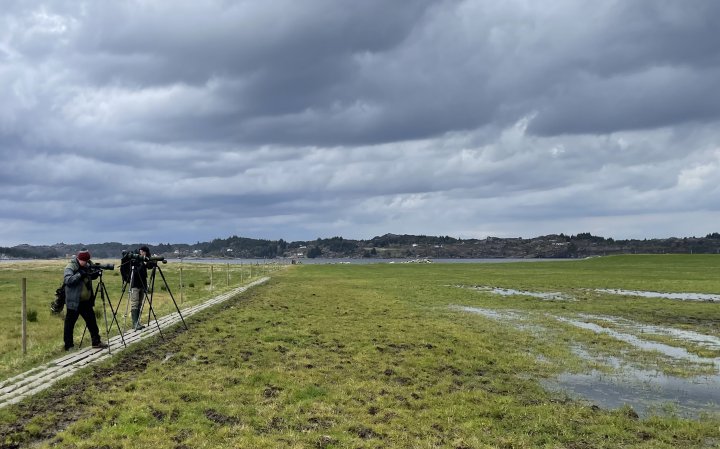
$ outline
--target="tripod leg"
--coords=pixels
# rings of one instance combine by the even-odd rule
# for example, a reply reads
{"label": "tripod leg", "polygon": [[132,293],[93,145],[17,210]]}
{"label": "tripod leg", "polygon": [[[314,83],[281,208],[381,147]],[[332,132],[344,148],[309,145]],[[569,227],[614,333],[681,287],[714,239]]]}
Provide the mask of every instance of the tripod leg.
{"label": "tripod leg", "polygon": [[153,307],[152,304],[152,296],[149,296],[148,305],[148,310],[149,308],[148,315],[148,326],[150,323],[150,316],[151,314],[154,319],[156,324],[156,326],[162,338],[164,339],[164,336],[161,329],[159,325],[158,317],[157,317]]}
{"label": "tripod leg", "polygon": [[[84,328],[82,336],[80,341],[79,348],[82,347],[82,343],[84,339],[85,334],[88,329],[86,324]],[[97,295],[100,290],[100,287],[101,281],[96,287],[93,298],[97,298]]]}
{"label": "tripod leg", "polygon": [[152,314],[155,320],[156,326],[161,337],[161,338],[165,339],[163,334],[156,315],[152,305],[154,292],[155,274],[155,269],[154,267],[152,272],[150,285],[151,287],[151,292],[149,295],[145,291],[145,298],[148,303],[148,327],[150,323],[150,315]]}
{"label": "tripod leg", "polygon": [[[111,328],[113,324],[117,324],[118,331],[119,331],[121,336],[125,332],[121,331],[120,332],[119,321],[117,317],[117,312],[118,314],[120,310],[119,308],[121,304],[127,285],[128,285],[127,282],[123,282],[123,284],[121,292],[120,297],[116,306],[113,310],[112,306],[112,304],[110,301],[111,308],[113,311],[114,316],[113,318],[113,322],[110,323]],[[108,301],[109,299],[109,294],[108,296]]]}
{"label": "tripod leg", "polygon": [[174,297],[163,273],[159,266],[157,268],[160,274],[166,288],[173,302],[178,313],[185,328],[188,329],[188,327]]}
{"label": "tripod leg", "polygon": [[[154,310],[152,306],[154,293],[155,271],[153,270],[150,281],[149,286],[151,288],[145,288],[145,295],[146,299],[149,298],[148,305],[148,327],[150,323],[151,313],[155,316]],[[148,295],[148,291],[150,292]]]}
{"label": "tripod leg", "polygon": [[[103,312],[105,324],[106,332],[106,338],[108,353],[111,354],[110,345],[109,343],[110,337],[109,333],[110,327],[108,324],[107,313],[107,308],[105,303],[106,297],[106,291],[101,277],[97,287],[100,292],[103,306]],[[109,296],[108,299],[109,301]]]}
{"label": "tripod leg", "polygon": [[[128,298],[126,304],[126,308],[124,318],[123,331],[127,330],[127,321],[128,313],[129,315],[131,309],[130,308],[132,300],[131,294],[132,296],[131,288],[129,288],[127,294]],[[131,327],[132,325],[132,320],[131,322]]]}
{"label": "tripod leg", "polygon": [[[108,345],[109,343],[109,331],[112,326],[114,322],[118,331],[122,342],[125,347],[127,347],[124,337],[119,325],[117,318],[117,309],[113,309],[111,300],[104,283],[102,283],[102,291],[104,291],[104,294],[107,299],[108,304],[112,313],[113,317],[112,321],[110,325],[107,329],[108,337]],[[120,302],[118,302],[118,307],[119,309]],[[107,317],[106,322],[107,324]],[[109,351],[109,345],[108,348]]]}

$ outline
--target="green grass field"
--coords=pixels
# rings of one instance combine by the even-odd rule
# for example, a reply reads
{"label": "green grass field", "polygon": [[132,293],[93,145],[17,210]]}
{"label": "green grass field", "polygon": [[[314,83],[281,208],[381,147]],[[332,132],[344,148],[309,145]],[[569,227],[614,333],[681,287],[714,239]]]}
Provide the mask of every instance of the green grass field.
{"label": "green grass field", "polygon": [[[17,406],[0,409],[0,447],[19,445],[72,448],[239,448],[570,448],[720,448],[720,414],[706,414],[689,419],[670,413],[640,417],[629,407],[609,409],[543,389],[541,382],[562,372],[590,370],[597,361],[579,358],[572,348],[581,345],[593,355],[624,355],[635,364],[654,365],[663,372],[687,376],[703,370],[644,353],[610,337],[566,326],[547,317],[568,317],[580,314],[609,315],[642,323],[695,331],[720,337],[720,303],[615,296],[591,291],[596,288],[677,292],[720,293],[720,256],[619,256],[576,261],[500,264],[442,264],[302,265],[271,273],[272,281],[222,305],[190,317],[188,332],[178,327],[167,339],[142,342],[100,366],[92,367]],[[537,292],[561,292],[572,297],[573,301],[543,300],[526,296],[500,297],[473,287],[490,286]],[[522,327],[458,310],[458,306],[528,314]]]}

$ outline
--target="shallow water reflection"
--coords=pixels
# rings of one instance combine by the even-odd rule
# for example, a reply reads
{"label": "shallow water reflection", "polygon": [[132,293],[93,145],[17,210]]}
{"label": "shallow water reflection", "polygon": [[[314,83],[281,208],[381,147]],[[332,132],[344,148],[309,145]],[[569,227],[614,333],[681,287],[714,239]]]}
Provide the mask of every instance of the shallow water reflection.
{"label": "shallow water reflection", "polygon": [[627,405],[632,407],[640,416],[648,416],[654,414],[672,413],[686,417],[696,417],[703,413],[720,413],[720,376],[716,375],[696,377],[688,379],[665,375],[656,371],[642,370],[623,365],[621,373],[609,374],[595,370],[585,374],[563,373],[557,379],[542,381],[543,385],[550,390],[561,390],[574,397],[587,400],[604,408],[614,409]]}
{"label": "shallow water reflection", "polygon": [[715,336],[703,334],[697,332],[663,326],[645,324],[623,318],[599,315],[579,314],[581,318],[607,322],[622,329],[632,333],[651,334],[665,335],[680,341],[689,342],[710,350],[720,350],[720,338]]}
{"label": "shallow water reflection", "polygon": [[[691,353],[684,348],[645,340],[634,335],[580,320],[583,319],[604,320],[628,329],[635,327],[635,331],[644,327],[659,332],[664,332],[680,339],[691,336],[695,342],[711,347],[720,343],[716,337],[692,332],[656,326],[647,326],[617,317],[585,315],[578,315],[578,319],[545,314],[555,320],[597,333],[604,333],[644,351],[653,351],[677,360],[700,364],[709,364],[713,366],[713,374],[686,378],[668,375],[657,370],[637,367],[617,356],[594,356],[573,343],[573,351],[583,359],[604,365],[611,369],[611,373],[595,370],[580,374],[566,372],[561,374],[555,379],[541,381],[547,389],[563,391],[571,396],[587,400],[604,408],[616,408],[627,405],[642,417],[657,414],[674,414],[685,417],[697,417],[703,413],[720,414],[720,358],[704,358]],[[478,314],[491,319],[510,323],[520,329],[527,329],[532,319],[531,314],[516,310],[498,310],[461,306],[451,306],[456,310]]]}
{"label": "shallow water reflection", "polygon": [[700,357],[691,353],[684,348],[646,340],[640,338],[634,335],[623,333],[592,323],[585,322],[562,317],[554,317],[560,321],[567,323],[580,328],[590,330],[596,333],[602,333],[607,334],[618,340],[628,343],[639,349],[658,352],[669,357],[685,360],[701,364],[714,364],[716,370],[720,370],[720,359],[712,359]]}
{"label": "shallow water reflection", "polygon": [[[561,300],[566,301],[574,299],[560,292],[536,292],[502,288],[486,286],[473,286],[472,289],[502,296],[528,296],[546,300]],[[458,286],[462,288],[467,288],[464,286]]]}
{"label": "shallow water reflection", "polygon": [[693,301],[709,301],[711,302],[720,301],[720,295],[715,294],[693,293],[666,293],[658,292],[640,291],[616,289],[594,289],[594,291],[599,292],[613,294],[617,295],[634,296],[654,298],[660,298],[675,299]]}

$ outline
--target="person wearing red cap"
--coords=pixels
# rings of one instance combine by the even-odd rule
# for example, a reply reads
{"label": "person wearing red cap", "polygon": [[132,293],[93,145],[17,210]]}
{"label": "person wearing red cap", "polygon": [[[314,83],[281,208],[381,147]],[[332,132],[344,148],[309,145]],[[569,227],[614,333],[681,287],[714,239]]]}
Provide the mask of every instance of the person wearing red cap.
{"label": "person wearing red cap", "polygon": [[83,318],[90,333],[93,348],[107,348],[107,344],[102,343],[94,311],[94,293],[92,285],[92,280],[97,278],[98,273],[92,273],[89,269],[91,255],[89,251],[83,249],[66,265],[64,272],[64,280],[66,300],[66,314],[64,324],[64,342],[66,352],[74,347],[73,337],[74,327],[79,316]]}

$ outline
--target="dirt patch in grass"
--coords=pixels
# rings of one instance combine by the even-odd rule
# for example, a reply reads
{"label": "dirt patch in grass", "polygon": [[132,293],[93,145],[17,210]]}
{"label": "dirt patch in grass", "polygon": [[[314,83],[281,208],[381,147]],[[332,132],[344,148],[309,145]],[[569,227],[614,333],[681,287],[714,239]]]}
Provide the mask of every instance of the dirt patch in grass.
{"label": "dirt patch in grass", "polygon": [[205,415],[207,419],[217,424],[224,425],[233,425],[237,424],[241,421],[238,417],[226,415],[213,409],[209,409],[205,411]]}

